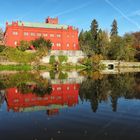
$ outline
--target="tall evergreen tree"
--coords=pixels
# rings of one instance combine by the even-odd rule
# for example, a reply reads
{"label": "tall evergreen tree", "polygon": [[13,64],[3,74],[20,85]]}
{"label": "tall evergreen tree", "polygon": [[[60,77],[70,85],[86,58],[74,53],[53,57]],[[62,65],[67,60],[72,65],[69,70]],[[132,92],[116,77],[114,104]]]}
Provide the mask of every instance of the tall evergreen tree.
{"label": "tall evergreen tree", "polygon": [[118,31],[117,22],[114,18],[112,25],[111,24],[112,29],[111,27],[111,33],[110,31],[111,38],[113,36],[117,36],[118,35]]}
{"label": "tall evergreen tree", "polygon": [[98,21],[97,23],[96,19],[94,19],[91,24],[91,33],[94,41],[98,40],[97,39],[98,33]]}

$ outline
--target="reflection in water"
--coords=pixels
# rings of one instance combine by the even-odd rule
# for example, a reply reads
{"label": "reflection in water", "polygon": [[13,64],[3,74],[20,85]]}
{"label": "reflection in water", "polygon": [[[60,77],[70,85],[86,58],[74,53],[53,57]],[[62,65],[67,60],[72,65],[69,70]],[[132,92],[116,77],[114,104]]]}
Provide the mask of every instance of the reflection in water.
{"label": "reflection in water", "polygon": [[[26,111],[31,111],[44,109],[52,111],[49,112],[58,112],[58,109],[68,106],[69,107],[78,104],[78,94],[82,102],[83,101],[89,101],[91,105],[93,112],[97,111],[99,105],[102,101],[106,102],[110,100],[112,105],[112,110],[117,112],[117,102],[120,97],[129,98],[129,99],[134,98],[139,98],[139,80],[140,74],[127,74],[103,76],[100,75],[99,72],[90,72],[90,76],[86,79],[82,78],[82,81],[77,79],[79,75],[76,73],[66,73],[62,72],[58,73],[50,73],[46,72],[41,74],[43,76],[35,76],[27,74],[22,76],[18,74],[12,76],[8,76],[6,81],[3,75],[2,77],[5,80],[0,83],[1,87],[1,93],[0,101],[2,105],[4,98],[4,93],[5,93],[5,98],[7,102],[8,110],[12,109],[17,112]],[[69,79],[65,78],[69,75]],[[53,75],[53,79],[51,80],[52,75]],[[83,71],[82,74],[86,74]],[[4,91],[5,87],[6,88],[5,92]]]}
{"label": "reflection in water", "polygon": [[[0,76],[0,107],[2,110],[0,113],[0,131],[4,133],[0,133],[0,138],[6,140],[10,138],[14,139],[16,137],[19,139],[37,139],[33,137],[35,134],[41,139],[52,139],[53,135],[57,139],[66,139],[70,137],[83,140],[84,139],[113,139],[115,135],[115,137],[119,139],[123,136],[127,136],[127,139],[131,138],[132,125],[134,130],[133,135],[136,139],[140,137],[139,133],[137,133],[139,129],[138,122],[140,123],[140,114],[139,109],[140,105],[139,101],[140,97],[140,73],[123,74],[113,75],[103,75],[98,72],[87,72],[83,71],[78,73],[76,72],[50,72],[30,73],[2,74]],[[18,133],[13,133],[14,130],[20,129]],[[11,136],[5,135],[4,130],[7,130],[7,134]],[[21,134],[22,131],[28,135]],[[46,112],[48,117],[46,120]],[[61,128],[61,131],[57,130]],[[45,115],[41,114],[44,113]],[[46,129],[48,132],[47,134]]]}
{"label": "reflection in water", "polygon": [[[112,75],[108,75],[103,76],[98,73],[100,72],[90,72],[90,76],[85,80],[82,76],[79,81],[77,78],[80,77],[77,72],[71,73],[63,73],[65,72],[55,73],[51,72],[50,74],[48,72],[40,74],[43,76],[33,76],[33,74],[21,74],[17,73],[17,74],[11,76],[7,75],[1,76],[4,80],[0,83],[1,87],[0,102],[1,105],[6,99],[8,110],[12,110],[16,112],[22,112],[40,110],[47,110],[47,113],[52,112],[49,114],[56,114],[60,108],[75,106],[78,102],[78,95],[82,101],[89,101],[91,105],[91,109],[95,112],[97,111],[98,107],[101,102],[108,102],[110,99],[112,106],[112,111],[117,112],[117,102],[120,97],[123,97],[127,99],[135,98],[139,98],[139,94],[140,88],[139,84],[140,74],[130,74]],[[88,74],[83,72],[79,75]],[[65,79],[68,75],[70,79]],[[51,80],[52,75],[53,75],[53,79]]]}
{"label": "reflection in water", "polygon": [[8,111],[12,109],[13,110],[16,112],[37,111],[35,110],[47,110],[47,113],[51,113],[52,115],[52,112],[57,113],[60,108],[67,107],[75,106],[78,102],[78,95],[79,85],[77,84],[53,84],[52,86],[52,90],[51,94],[46,92],[46,94],[44,94],[43,92],[44,96],[40,96],[39,97],[39,93],[43,94],[42,93],[41,91],[40,93],[41,88],[37,94],[35,90],[37,88],[31,86],[31,89],[36,93],[28,93],[24,94],[19,91],[18,88],[12,88],[6,89],[6,98],[8,109]]}

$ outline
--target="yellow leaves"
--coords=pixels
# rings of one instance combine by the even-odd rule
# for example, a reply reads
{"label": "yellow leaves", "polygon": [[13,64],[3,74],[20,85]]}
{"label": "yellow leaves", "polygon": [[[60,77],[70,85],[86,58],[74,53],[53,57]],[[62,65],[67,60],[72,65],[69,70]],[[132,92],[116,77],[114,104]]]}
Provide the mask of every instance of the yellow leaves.
{"label": "yellow leaves", "polygon": [[100,61],[101,59],[102,61],[103,57],[100,53],[99,55],[95,54],[97,55],[92,56],[92,62],[95,63],[99,63]]}

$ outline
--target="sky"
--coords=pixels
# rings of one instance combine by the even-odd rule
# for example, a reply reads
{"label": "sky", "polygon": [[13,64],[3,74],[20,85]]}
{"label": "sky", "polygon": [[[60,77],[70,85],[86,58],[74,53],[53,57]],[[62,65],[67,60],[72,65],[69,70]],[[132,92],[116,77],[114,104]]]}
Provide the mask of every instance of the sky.
{"label": "sky", "polygon": [[20,20],[18,21],[39,22],[45,22],[45,20],[48,16],[53,17],[58,17],[59,19],[59,23],[62,24],[72,25],[78,28],[79,28],[79,30],[83,29],[85,30],[89,30],[92,20],[94,19],[98,20],[99,28],[101,28],[110,32],[111,26],[113,20],[116,19],[118,23],[118,30],[120,35],[122,35],[126,33],[127,32],[131,32],[140,31],[140,0],[1,0],[0,17],[0,25],[4,30],[6,21],[10,22]]}

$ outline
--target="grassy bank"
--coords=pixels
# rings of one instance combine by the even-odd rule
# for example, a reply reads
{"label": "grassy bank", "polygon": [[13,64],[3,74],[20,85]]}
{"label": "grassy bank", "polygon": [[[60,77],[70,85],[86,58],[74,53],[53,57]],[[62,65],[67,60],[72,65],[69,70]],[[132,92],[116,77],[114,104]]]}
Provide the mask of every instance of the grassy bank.
{"label": "grassy bank", "polygon": [[8,70],[11,71],[29,71],[33,69],[34,68],[30,65],[0,65],[0,71]]}

